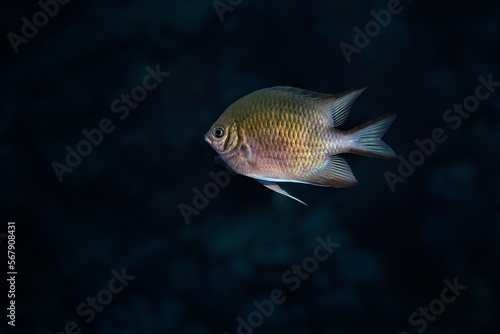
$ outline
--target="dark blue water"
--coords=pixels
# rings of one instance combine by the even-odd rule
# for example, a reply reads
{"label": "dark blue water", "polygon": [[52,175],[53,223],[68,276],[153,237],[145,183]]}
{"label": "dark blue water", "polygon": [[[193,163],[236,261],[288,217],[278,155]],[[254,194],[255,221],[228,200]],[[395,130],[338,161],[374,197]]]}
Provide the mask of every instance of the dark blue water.
{"label": "dark blue water", "polygon": [[[235,0],[93,1],[43,0],[5,3],[0,13],[3,38],[0,75],[1,240],[2,278],[12,278],[0,293],[4,296],[0,333],[218,333],[317,333],[498,333],[500,262],[499,162],[500,122],[500,8],[496,1],[277,1]],[[344,154],[360,185],[346,190],[285,183],[282,187],[310,205],[306,206],[270,191],[250,178],[233,175],[214,161],[216,153],[202,137],[229,104],[255,90],[278,85],[293,86],[324,93],[339,93],[351,88],[369,87],[355,102],[343,129],[349,129],[387,113],[399,114],[384,139],[399,154],[398,160],[384,160]]]}

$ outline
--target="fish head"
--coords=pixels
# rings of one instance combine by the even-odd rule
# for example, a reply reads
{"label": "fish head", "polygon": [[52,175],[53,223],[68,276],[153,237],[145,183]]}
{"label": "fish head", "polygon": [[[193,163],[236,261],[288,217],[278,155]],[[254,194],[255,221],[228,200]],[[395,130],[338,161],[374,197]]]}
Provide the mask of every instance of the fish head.
{"label": "fish head", "polygon": [[222,156],[234,153],[237,148],[239,139],[238,136],[237,125],[234,123],[221,121],[219,120],[213,124],[209,131],[205,135],[205,140],[211,145],[214,150]]}

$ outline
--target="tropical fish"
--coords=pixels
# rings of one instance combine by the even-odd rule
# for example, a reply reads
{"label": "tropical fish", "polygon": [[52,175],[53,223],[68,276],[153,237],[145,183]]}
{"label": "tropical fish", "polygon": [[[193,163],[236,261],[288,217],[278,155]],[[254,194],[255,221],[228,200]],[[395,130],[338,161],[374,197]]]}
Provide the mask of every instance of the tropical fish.
{"label": "tropical fish", "polygon": [[323,94],[292,87],[277,86],[256,91],[241,98],[229,106],[205,135],[205,139],[219,155],[222,160],[235,172],[255,179],[270,189],[307,205],[297,198],[292,196],[278,186],[275,182],[292,182],[331,187],[352,187],[358,183],[346,161],[337,154],[350,153],[388,159],[397,157],[395,152],[381,139],[395,118],[396,114],[388,114],[347,131],[337,129],[347,118],[352,104],[366,88],[348,90],[337,95]]}

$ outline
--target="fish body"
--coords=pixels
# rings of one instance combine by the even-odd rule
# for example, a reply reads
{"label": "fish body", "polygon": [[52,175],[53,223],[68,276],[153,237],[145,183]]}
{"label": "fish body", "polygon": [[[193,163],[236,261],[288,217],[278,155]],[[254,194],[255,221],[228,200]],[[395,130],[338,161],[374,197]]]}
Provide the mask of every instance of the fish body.
{"label": "fish body", "polygon": [[386,115],[348,131],[344,131],[336,128],[344,123],[354,101],[366,88],[351,90],[335,95],[323,94],[292,87],[279,86],[259,90],[243,97],[232,104],[226,110],[212,126],[205,136],[205,140],[212,146],[226,164],[237,173],[254,178],[269,188],[304,203],[280,188],[275,182],[294,182],[333,187],[350,187],[358,184],[346,161],[337,154],[352,153],[384,158],[396,158],[394,151],[381,140],[396,115]]}

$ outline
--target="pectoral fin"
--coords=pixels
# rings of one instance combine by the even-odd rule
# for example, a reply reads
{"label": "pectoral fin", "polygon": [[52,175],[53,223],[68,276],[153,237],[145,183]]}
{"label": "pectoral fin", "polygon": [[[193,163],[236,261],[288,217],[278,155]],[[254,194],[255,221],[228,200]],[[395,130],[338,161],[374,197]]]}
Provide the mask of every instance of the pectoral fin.
{"label": "pectoral fin", "polygon": [[257,181],[266,187],[280,194],[284,195],[293,199],[307,206],[308,205],[304,202],[295,197],[292,196],[284,190],[277,184],[275,182],[256,179]]}

